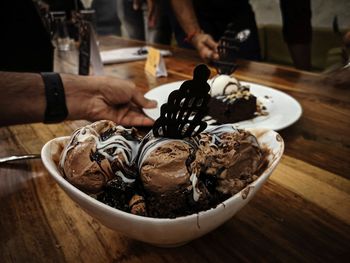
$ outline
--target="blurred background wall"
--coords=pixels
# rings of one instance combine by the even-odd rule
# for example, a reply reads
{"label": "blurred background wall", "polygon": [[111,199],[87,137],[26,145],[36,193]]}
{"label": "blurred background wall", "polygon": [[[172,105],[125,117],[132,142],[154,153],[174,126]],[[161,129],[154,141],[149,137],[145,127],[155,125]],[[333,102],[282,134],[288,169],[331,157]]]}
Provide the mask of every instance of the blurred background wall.
{"label": "blurred background wall", "polygon": [[[339,27],[342,29],[350,29],[350,0],[311,0],[312,8],[312,23],[314,27],[326,27],[331,28],[333,19],[336,14],[338,17]],[[255,11],[257,22],[259,24],[272,24],[281,25],[282,21],[279,6],[279,0],[250,0],[251,3]]]}
{"label": "blurred background wall", "polygon": [[[343,63],[343,52],[341,47],[343,44],[343,36],[346,31],[350,31],[350,0],[311,0],[312,14],[312,25],[313,29],[312,42],[312,52],[311,56],[312,64],[312,70],[317,71],[323,71]],[[259,30],[259,36],[263,61],[271,63],[292,66],[292,61],[286,45],[283,40],[282,35],[282,21],[279,0],[250,0],[254,10]],[[333,18],[337,16],[339,28],[342,33],[333,33]]]}

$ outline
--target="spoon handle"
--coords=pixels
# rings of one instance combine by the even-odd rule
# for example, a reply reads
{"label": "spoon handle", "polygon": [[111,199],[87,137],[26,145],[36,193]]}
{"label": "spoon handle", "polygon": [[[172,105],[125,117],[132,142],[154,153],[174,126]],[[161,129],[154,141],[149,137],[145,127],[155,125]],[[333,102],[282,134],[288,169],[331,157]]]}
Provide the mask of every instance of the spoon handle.
{"label": "spoon handle", "polygon": [[5,157],[0,158],[0,163],[5,163],[19,160],[32,159],[36,159],[41,157],[40,154],[29,154],[27,155],[17,155]]}

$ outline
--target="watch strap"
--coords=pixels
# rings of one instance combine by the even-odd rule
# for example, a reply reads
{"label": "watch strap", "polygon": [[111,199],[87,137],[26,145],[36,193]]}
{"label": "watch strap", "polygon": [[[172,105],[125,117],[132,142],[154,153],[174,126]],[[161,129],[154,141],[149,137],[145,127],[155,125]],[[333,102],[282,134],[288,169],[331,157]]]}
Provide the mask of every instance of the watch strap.
{"label": "watch strap", "polygon": [[45,87],[46,103],[46,107],[44,119],[44,123],[55,123],[60,122],[66,119],[68,115],[68,110],[66,104],[65,94],[63,84],[61,78],[59,74],[54,72],[42,72],[41,75],[44,82]]}

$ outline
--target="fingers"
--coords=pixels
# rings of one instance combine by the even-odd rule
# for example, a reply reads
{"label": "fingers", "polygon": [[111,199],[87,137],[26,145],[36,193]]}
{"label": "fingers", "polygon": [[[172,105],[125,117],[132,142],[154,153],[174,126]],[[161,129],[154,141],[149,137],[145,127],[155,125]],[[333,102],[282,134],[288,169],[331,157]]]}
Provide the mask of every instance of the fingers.
{"label": "fingers", "polygon": [[199,52],[200,57],[204,60],[207,61],[213,60],[218,58],[218,54],[217,49],[218,44],[216,43],[210,35],[206,34],[197,34],[195,38],[193,43]]}
{"label": "fingers", "polygon": [[208,35],[208,37],[205,42],[206,46],[209,47],[210,51],[211,51],[207,58],[211,60],[216,59],[218,59],[218,53],[217,46],[218,48],[218,43],[214,41],[210,35]]}
{"label": "fingers", "polygon": [[150,28],[154,28],[156,26],[156,22],[157,14],[156,5],[154,4],[154,0],[149,0],[147,1],[148,13],[148,25]]}
{"label": "fingers", "polygon": [[206,40],[205,38],[205,43],[209,48],[215,52],[217,52],[217,49],[218,43],[214,41],[212,37],[209,35],[208,34]]}
{"label": "fingers", "polygon": [[150,100],[144,97],[144,96],[141,92],[137,91],[134,91],[133,96],[131,100],[133,102],[138,106],[142,108],[155,108],[157,105],[157,101],[153,100]]}
{"label": "fingers", "polygon": [[129,111],[120,121],[120,123],[121,125],[129,127],[134,126],[152,126],[154,122],[153,120],[147,117],[142,113],[134,111]]}
{"label": "fingers", "polygon": [[149,118],[143,113],[141,109],[134,105],[130,105],[126,107],[120,111],[121,115],[120,119],[118,123],[124,126],[129,126],[127,127],[136,126],[152,126],[154,122],[153,120]]}
{"label": "fingers", "polygon": [[157,106],[157,102],[153,100],[150,100],[144,97],[144,95],[139,91],[137,89],[134,83],[128,80],[124,80],[113,78],[113,83],[110,79],[109,83],[112,87],[111,92],[105,95],[106,99],[112,104],[116,105],[125,103],[132,102],[136,105],[141,108],[153,108]]}
{"label": "fingers", "polygon": [[142,5],[140,0],[133,0],[133,8],[134,10],[138,10],[141,8],[141,4]]}
{"label": "fingers", "polygon": [[218,53],[204,46],[199,50],[199,54],[202,59],[208,62],[213,60],[217,60],[219,58]]}
{"label": "fingers", "polygon": [[199,52],[201,58],[206,61],[210,61],[212,59],[213,55],[213,51],[207,48],[203,47]]}
{"label": "fingers", "polygon": [[153,125],[154,121],[146,116],[139,107],[136,106],[131,103],[126,104],[112,107],[107,107],[102,106],[98,107],[98,106],[94,108],[95,113],[91,114],[91,116],[87,119],[91,121],[99,121],[97,120],[105,119],[113,121],[119,125],[128,126],[128,127],[135,126],[149,126]]}
{"label": "fingers", "polygon": [[87,119],[92,120],[107,119],[112,120],[119,124],[127,126],[149,126],[153,124],[153,120],[146,117],[141,110],[143,108],[153,108],[157,106],[157,102],[146,98],[144,96],[136,87],[134,83],[130,81],[108,77],[94,77],[94,79],[90,81],[94,87],[98,87],[98,93],[94,92],[93,95],[88,97],[91,102],[89,109],[84,116],[87,115]]}

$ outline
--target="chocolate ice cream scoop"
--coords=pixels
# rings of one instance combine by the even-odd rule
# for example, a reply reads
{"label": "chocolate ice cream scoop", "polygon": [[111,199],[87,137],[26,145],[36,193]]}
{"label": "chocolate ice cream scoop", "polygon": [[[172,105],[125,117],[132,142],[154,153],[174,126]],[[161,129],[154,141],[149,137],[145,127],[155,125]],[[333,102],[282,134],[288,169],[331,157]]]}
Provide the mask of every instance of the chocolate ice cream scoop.
{"label": "chocolate ice cream scoop", "polygon": [[172,217],[185,214],[189,207],[188,202],[194,199],[198,199],[198,195],[196,185],[196,179],[200,170],[199,166],[194,162],[197,149],[196,144],[191,140],[170,139],[161,137],[156,138],[150,133],[145,139],[140,150],[138,163],[140,174],[140,178],[147,196],[148,211],[150,215],[164,217]]}
{"label": "chocolate ice cream scoop", "polygon": [[263,161],[263,153],[255,137],[249,132],[235,129],[232,125],[228,124],[208,128],[197,136],[181,140],[162,138],[154,138],[151,133],[145,138],[140,147],[140,153],[138,159],[138,165],[140,173],[140,178],[146,194],[146,199],[149,215],[157,217],[175,217],[209,209],[241,190],[248,184],[257,178],[259,169]]}
{"label": "chocolate ice cream scoop", "polygon": [[[217,180],[216,190],[224,194],[228,194],[233,195],[257,178],[259,169],[264,162],[264,153],[258,143],[257,138],[247,131],[239,130],[235,129],[232,125],[228,124],[206,129],[208,139],[206,141],[202,139],[200,149],[207,157],[203,166],[202,165],[202,170],[205,174],[215,176]],[[210,151],[207,149],[215,149],[215,151]]]}
{"label": "chocolate ice cream scoop", "polygon": [[125,183],[131,183],[135,180],[132,167],[132,161],[137,151],[137,146],[140,140],[136,133],[136,129],[126,129],[110,121],[102,120],[86,126],[79,129],[74,132],[69,142],[66,146],[61,155],[60,162],[60,166],[66,179],[81,190],[90,193],[98,193],[108,181],[118,176]]}

